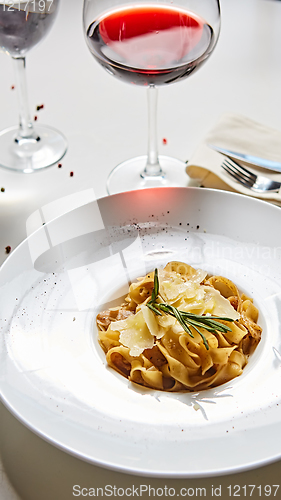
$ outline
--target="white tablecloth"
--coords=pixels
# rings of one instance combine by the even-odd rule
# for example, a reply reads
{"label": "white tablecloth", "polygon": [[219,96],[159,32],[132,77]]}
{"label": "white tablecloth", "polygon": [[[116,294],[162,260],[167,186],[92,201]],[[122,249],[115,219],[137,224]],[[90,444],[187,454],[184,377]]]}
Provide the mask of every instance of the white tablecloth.
{"label": "white tablecloth", "polygon": [[[27,74],[31,115],[37,115],[39,123],[51,125],[62,131],[68,139],[69,148],[60,168],[56,165],[37,173],[24,175],[0,169],[0,204],[0,263],[6,259],[5,247],[9,245],[13,250],[26,236],[26,220],[38,208],[62,197],[93,188],[97,197],[106,196],[106,179],[112,168],[125,159],[145,154],[147,145],[146,91],[142,88],[128,85],[109,76],[95,61],[86,47],[82,27],[82,0],[61,0],[61,8],[54,26],[46,39],[27,55]],[[238,112],[281,131],[281,2],[270,0],[221,0],[222,16],[222,27],[220,39],[212,57],[199,71],[187,80],[160,90],[158,108],[158,132],[160,153],[187,160],[208,131],[224,112]],[[73,484],[91,488],[98,484],[115,484],[121,486],[142,484],[198,487],[205,487],[211,496],[211,488],[223,488],[228,495],[228,486],[252,484],[279,484],[281,462],[233,476],[194,480],[161,480],[131,477],[96,468],[64,453],[43,441],[20,423],[1,405],[0,410],[0,446],[2,458],[0,462],[0,499],[13,500],[18,498],[11,483],[23,500],[61,500],[73,498]],[[0,130],[16,124],[18,119],[16,90],[12,90],[14,78],[11,60],[6,54],[0,54]],[[44,109],[36,112],[36,106],[44,103]]]}

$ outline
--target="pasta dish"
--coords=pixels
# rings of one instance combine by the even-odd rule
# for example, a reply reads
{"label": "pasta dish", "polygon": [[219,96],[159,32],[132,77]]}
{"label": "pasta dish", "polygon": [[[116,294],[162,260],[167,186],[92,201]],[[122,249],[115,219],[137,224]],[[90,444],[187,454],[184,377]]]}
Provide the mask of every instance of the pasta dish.
{"label": "pasta dish", "polygon": [[218,386],[240,375],[248,360],[249,355],[253,352],[260,340],[262,329],[257,323],[259,312],[252,299],[240,292],[232,281],[222,276],[209,275],[201,269],[196,269],[185,263],[173,261],[168,263],[164,269],[156,269],[130,285],[128,294],[120,306],[101,312],[97,315],[97,324],[99,331],[99,342],[105,353],[108,365],[133,382],[152,389],[168,391],[196,391]]}

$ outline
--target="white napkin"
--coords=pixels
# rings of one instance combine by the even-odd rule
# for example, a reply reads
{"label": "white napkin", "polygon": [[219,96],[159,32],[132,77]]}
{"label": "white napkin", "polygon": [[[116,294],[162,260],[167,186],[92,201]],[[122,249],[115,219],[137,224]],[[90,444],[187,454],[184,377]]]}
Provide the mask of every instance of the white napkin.
{"label": "white napkin", "polygon": [[[244,187],[228,175],[220,165],[225,157],[221,154],[210,148],[207,144],[213,144],[219,147],[264,158],[275,161],[281,161],[281,132],[267,127],[248,118],[240,115],[232,114],[222,115],[220,120],[209,133],[203,142],[196,150],[187,164],[186,171],[190,178],[195,179],[201,186],[239,192],[248,195],[272,202],[281,206],[281,190],[277,193],[256,193]],[[255,173],[262,175],[281,182],[281,173],[278,173],[252,165],[243,164]]]}

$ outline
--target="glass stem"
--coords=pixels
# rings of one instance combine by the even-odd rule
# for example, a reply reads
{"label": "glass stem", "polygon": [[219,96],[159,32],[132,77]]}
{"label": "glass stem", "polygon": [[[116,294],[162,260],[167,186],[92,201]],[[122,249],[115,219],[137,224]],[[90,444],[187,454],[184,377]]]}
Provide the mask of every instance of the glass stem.
{"label": "glass stem", "polygon": [[162,176],[163,172],[159,163],[157,141],[157,103],[158,91],[154,85],[150,85],[148,89],[148,151],[147,162],[146,166],[144,170],[144,176]]}
{"label": "glass stem", "polygon": [[18,97],[19,109],[19,129],[17,137],[15,139],[16,142],[26,139],[39,140],[38,135],[34,131],[33,125],[31,121],[29,112],[28,99],[26,77],[26,62],[25,57],[13,57],[16,81],[16,88]]}

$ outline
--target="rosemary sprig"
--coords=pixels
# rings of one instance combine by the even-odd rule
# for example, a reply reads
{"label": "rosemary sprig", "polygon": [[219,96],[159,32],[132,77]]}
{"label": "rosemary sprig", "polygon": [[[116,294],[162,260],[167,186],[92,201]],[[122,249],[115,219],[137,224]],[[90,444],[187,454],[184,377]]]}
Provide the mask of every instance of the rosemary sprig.
{"label": "rosemary sprig", "polygon": [[175,317],[185,331],[194,339],[194,336],[190,327],[191,327],[199,333],[207,350],[209,350],[209,346],[206,338],[200,329],[204,328],[206,330],[214,334],[218,332],[226,333],[227,331],[231,331],[231,328],[216,320],[221,320],[229,322],[235,321],[231,318],[215,316],[204,316],[185,311],[181,311],[177,308],[169,304],[165,303],[157,302],[159,291],[159,286],[158,271],[156,267],[154,274],[154,285],[150,301],[146,305],[157,315],[161,315],[164,313]]}

